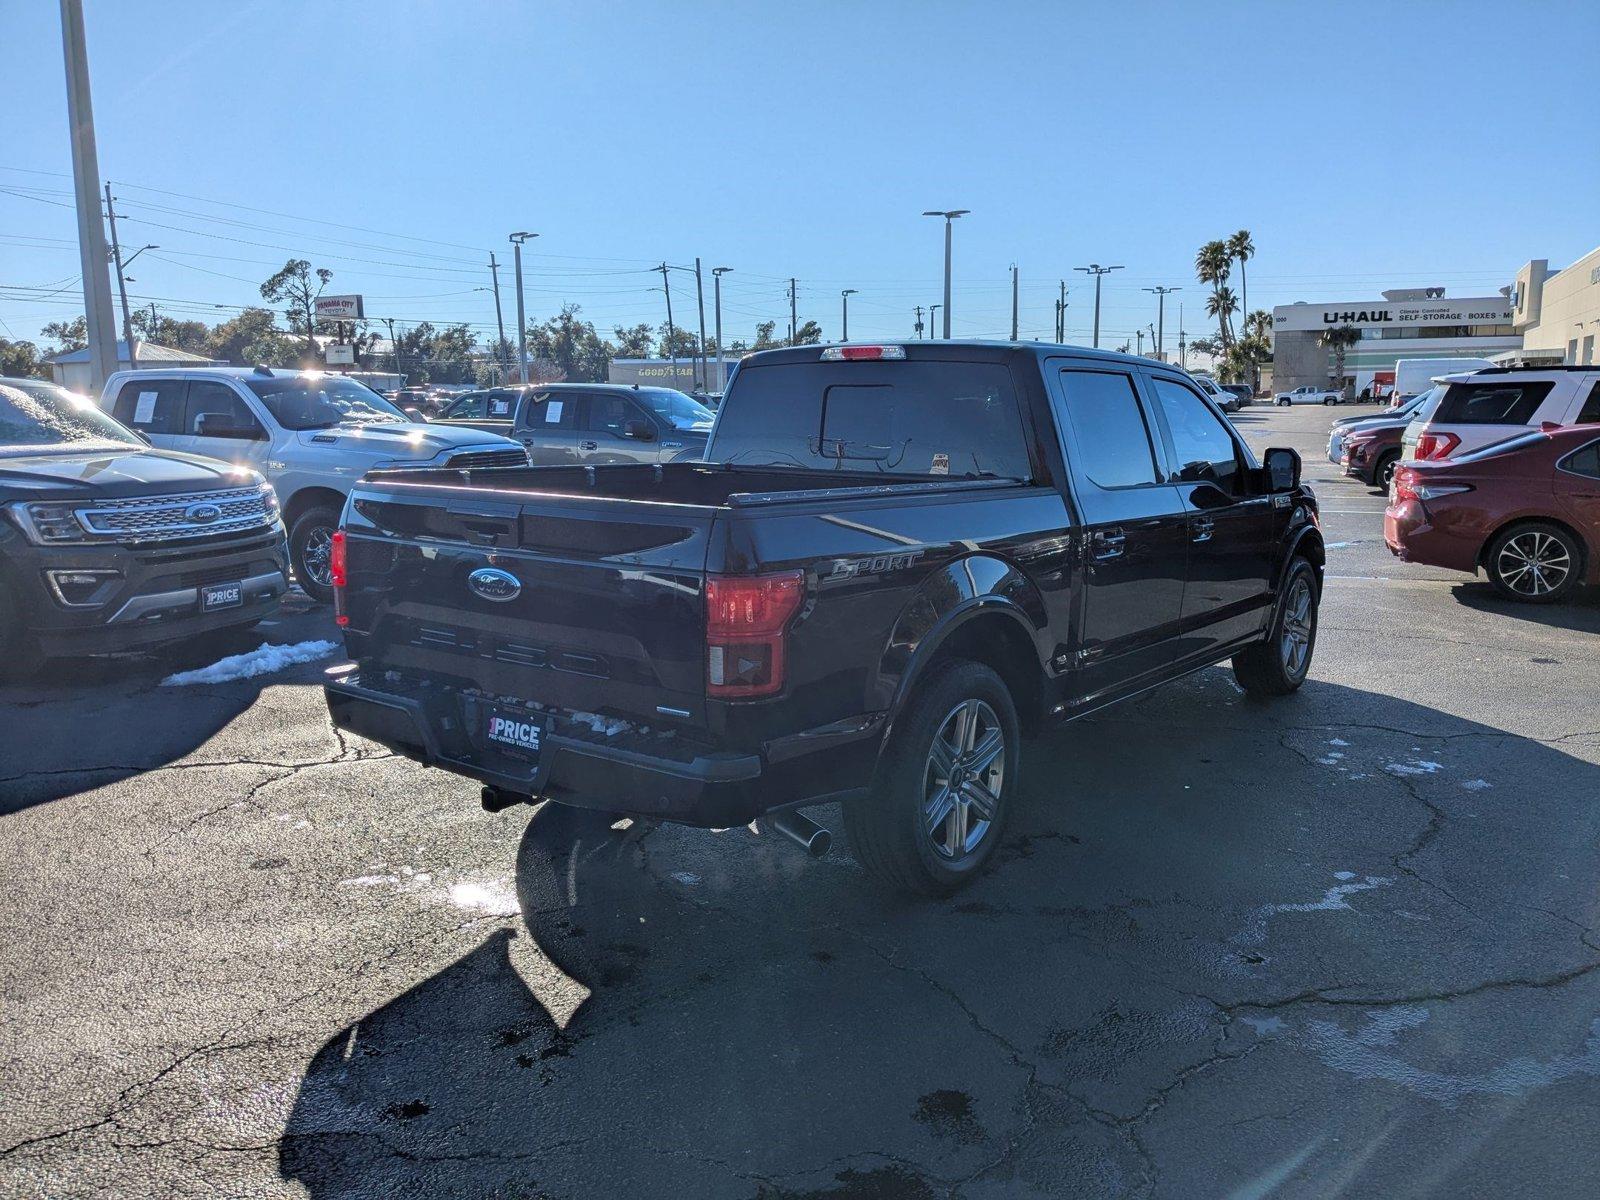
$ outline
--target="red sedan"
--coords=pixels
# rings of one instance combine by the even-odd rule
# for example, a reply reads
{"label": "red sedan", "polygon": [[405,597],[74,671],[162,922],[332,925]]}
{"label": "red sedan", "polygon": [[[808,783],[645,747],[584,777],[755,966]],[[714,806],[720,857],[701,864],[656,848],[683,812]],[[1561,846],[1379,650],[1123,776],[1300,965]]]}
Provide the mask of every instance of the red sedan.
{"label": "red sedan", "polygon": [[1385,516],[1385,539],[1391,551],[1403,560],[1474,573],[1481,567],[1497,590],[1509,599],[1547,604],[1568,596],[1581,583],[1600,584],[1600,425],[1535,430],[1450,460],[1408,462],[1396,471]]}

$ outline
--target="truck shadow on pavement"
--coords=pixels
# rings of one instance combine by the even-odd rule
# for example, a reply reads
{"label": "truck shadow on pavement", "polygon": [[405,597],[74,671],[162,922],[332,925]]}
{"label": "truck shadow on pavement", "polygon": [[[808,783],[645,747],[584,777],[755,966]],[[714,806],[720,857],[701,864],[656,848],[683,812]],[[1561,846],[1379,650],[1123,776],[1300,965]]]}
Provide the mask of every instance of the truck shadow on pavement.
{"label": "truck shadow on pavement", "polygon": [[1401,700],[1321,682],[1272,707],[1245,702],[1221,672],[1209,672],[1049,737],[1029,751],[1029,784],[992,873],[949,901],[908,902],[876,891],[841,850],[811,866],[789,847],[736,831],[657,830],[640,839],[596,839],[593,824],[549,806],[535,812],[516,851],[521,924],[498,928],[449,966],[329,1037],[308,1065],[279,1145],[279,1171],[319,1198],[378,1195],[929,1197],[939,1195],[1224,1195],[1271,1176],[1251,1194],[1298,1196],[1544,1191],[1528,1177],[1528,1140],[1571,1181],[1598,1177],[1600,1145],[1559,1113],[1594,1111],[1600,1063],[1593,895],[1600,892],[1597,816],[1570,798],[1600,794],[1600,769],[1569,752]]}
{"label": "truck shadow on pavement", "polygon": [[1480,612],[1542,626],[1579,632],[1600,633],[1600,588],[1580,589],[1563,602],[1551,604],[1531,604],[1507,600],[1499,595],[1488,582],[1481,581],[1457,583],[1450,589],[1456,601],[1464,607]]}

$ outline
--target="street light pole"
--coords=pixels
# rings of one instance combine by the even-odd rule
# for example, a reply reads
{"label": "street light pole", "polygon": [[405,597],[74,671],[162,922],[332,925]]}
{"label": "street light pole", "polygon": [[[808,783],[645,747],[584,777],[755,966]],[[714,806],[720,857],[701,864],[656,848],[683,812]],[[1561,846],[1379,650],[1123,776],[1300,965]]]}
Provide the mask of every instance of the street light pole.
{"label": "street light pole", "polygon": [[540,236],[536,233],[516,232],[508,236],[514,247],[514,270],[516,282],[518,349],[518,377],[521,384],[528,384],[528,370],[526,346],[526,326],[523,277],[521,252],[524,241]]}
{"label": "street light pole", "polygon": [[1019,274],[1017,265],[1013,263],[1011,267],[1012,283],[1012,307],[1011,338],[1013,342],[1019,340]]}
{"label": "street light pole", "polygon": [[[933,304],[929,306],[929,328],[930,338],[934,337],[935,319],[936,315],[942,306],[937,304]],[[948,338],[948,329],[945,335]],[[948,326],[948,319],[946,323]]]}
{"label": "street light pole", "polygon": [[942,217],[945,222],[944,255],[944,286],[942,307],[944,312],[942,334],[943,338],[947,340],[951,337],[952,248],[952,228],[953,220],[969,213],[971,210],[929,210],[923,212],[923,216]]}
{"label": "street light pole", "polygon": [[82,7],[82,0],[60,0],[60,7],[81,268],[90,369],[90,388],[98,394],[108,376],[117,370],[115,321],[107,272],[108,251],[100,213],[100,187]]}
{"label": "street light pole", "polygon": [[1073,269],[1093,275],[1095,279],[1095,301],[1093,325],[1093,346],[1098,349],[1100,324],[1101,278],[1112,271],[1123,268],[1119,266],[1102,266],[1098,264],[1092,264],[1086,267],[1077,267]]}
{"label": "street light pole", "polygon": [[731,271],[730,267],[714,267],[712,271],[714,282],[715,329],[717,347],[717,389],[719,393],[726,390],[726,374],[724,358],[720,287],[721,276]]}
{"label": "street light pole", "polygon": [[666,299],[667,329],[666,341],[671,369],[671,377],[674,387],[677,381],[675,337],[670,297],[669,266],[663,261],[655,270],[659,271],[663,277],[664,291]]}
{"label": "street light pole", "polygon": [[848,295],[857,294],[858,289],[848,288],[841,291],[842,305],[842,331],[841,342],[848,342]]}
{"label": "street light pole", "polygon": [[1164,354],[1164,301],[1165,295],[1181,290],[1181,286],[1167,286],[1163,285],[1141,289],[1158,295],[1158,320],[1155,341],[1156,358],[1160,361],[1165,361]]}
{"label": "street light pole", "polygon": [[699,323],[699,360],[700,366],[698,387],[706,391],[707,360],[705,346],[706,336],[701,259],[698,255],[695,260],[695,269]]}

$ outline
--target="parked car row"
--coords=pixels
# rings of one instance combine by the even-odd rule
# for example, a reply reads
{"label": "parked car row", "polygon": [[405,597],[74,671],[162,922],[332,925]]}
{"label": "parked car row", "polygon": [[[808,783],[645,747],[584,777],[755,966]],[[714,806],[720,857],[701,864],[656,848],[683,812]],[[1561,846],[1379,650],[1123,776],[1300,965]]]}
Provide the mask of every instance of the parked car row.
{"label": "parked car row", "polygon": [[1503,597],[1544,604],[1570,597],[1580,585],[1600,583],[1600,370],[1593,367],[1491,368],[1436,377],[1430,388],[1388,413],[1334,424],[1327,453],[1351,477],[1388,490],[1384,540],[1400,560],[1484,575]]}

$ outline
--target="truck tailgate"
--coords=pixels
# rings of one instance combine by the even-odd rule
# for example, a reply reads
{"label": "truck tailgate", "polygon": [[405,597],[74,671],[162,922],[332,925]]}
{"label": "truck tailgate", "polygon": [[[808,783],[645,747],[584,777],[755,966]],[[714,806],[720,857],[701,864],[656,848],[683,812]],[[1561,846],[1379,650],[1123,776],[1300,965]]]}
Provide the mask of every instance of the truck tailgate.
{"label": "truck tailgate", "polygon": [[704,575],[715,508],[586,497],[467,493],[446,488],[392,486],[356,489],[346,516],[348,633],[350,649],[368,675],[389,670],[444,681],[499,697],[650,723],[667,715],[699,724],[705,717]]}

